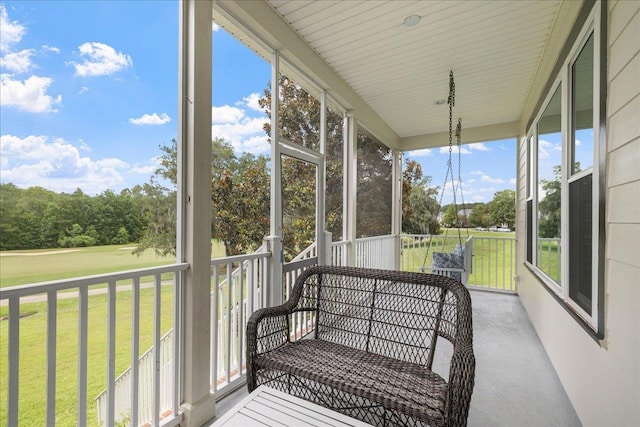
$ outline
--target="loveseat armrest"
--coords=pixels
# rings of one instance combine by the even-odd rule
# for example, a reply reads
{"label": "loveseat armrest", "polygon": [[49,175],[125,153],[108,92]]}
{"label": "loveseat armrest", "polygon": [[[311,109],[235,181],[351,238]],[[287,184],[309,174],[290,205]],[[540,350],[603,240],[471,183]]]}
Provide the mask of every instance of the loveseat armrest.
{"label": "loveseat armrest", "polygon": [[472,392],[474,387],[475,369],[475,357],[471,345],[463,345],[455,348],[450,365],[448,398],[447,417],[450,426],[461,427],[467,425],[467,420]]}
{"label": "loveseat armrest", "polygon": [[288,318],[291,313],[290,304],[284,304],[279,306],[260,309],[254,312],[250,317],[247,324],[246,338],[247,342],[246,351],[247,377],[247,383],[249,392],[253,391],[256,387],[255,359],[261,355],[268,353],[286,344],[289,340],[289,323]]}

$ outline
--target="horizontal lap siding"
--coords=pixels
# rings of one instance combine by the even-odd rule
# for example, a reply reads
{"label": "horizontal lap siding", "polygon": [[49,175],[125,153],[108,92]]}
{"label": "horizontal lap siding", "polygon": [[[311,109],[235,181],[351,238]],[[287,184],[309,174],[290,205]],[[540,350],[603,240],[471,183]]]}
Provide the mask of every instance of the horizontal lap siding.
{"label": "horizontal lap siding", "polygon": [[607,404],[594,407],[593,400],[582,402],[578,415],[585,412],[584,425],[595,424],[640,425],[640,363],[640,248],[640,1],[621,0],[610,6],[608,45],[607,154],[606,232],[605,303],[606,348],[598,356],[603,359],[598,374],[601,392],[594,392],[594,397]]}
{"label": "horizontal lap siding", "polygon": [[521,299],[578,415],[585,426],[606,425],[640,425],[640,323],[640,2],[636,0],[608,1],[607,115],[606,162],[605,272],[605,338],[601,346],[594,341],[545,289],[523,264],[525,235],[524,220],[525,198],[523,181],[526,177],[526,162],[523,153],[526,147],[526,139],[519,140],[518,177],[519,181],[518,208],[518,273],[520,277],[518,288]]}

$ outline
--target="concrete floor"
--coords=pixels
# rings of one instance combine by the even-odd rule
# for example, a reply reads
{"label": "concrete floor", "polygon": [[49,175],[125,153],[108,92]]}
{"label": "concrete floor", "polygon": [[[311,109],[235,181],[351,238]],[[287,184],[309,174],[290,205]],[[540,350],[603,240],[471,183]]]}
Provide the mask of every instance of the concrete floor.
{"label": "concrete floor", "polygon": [[[468,425],[485,427],[494,426],[581,426],[580,421],[562,386],[556,373],[518,297],[513,295],[472,290],[474,333],[474,350],[476,358],[476,380],[471,403]],[[216,412],[220,417],[248,394],[244,386],[217,403]],[[433,370],[446,377],[446,366],[436,359]]]}

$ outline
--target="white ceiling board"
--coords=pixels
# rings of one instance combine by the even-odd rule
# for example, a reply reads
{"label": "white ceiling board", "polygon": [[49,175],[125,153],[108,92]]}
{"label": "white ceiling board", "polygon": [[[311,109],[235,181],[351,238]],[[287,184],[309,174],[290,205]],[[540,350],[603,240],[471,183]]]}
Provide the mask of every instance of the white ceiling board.
{"label": "white ceiling board", "polygon": [[[331,70],[338,78],[343,88],[347,87],[366,104],[368,117],[378,116],[389,130],[396,134],[395,138],[385,131],[395,144],[406,142],[413,147],[421,141],[437,141],[440,137],[428,137],[448,130],[448,107],[434,102],[448,97],[449,71],[454,70],[456,87],[455,118],[462,117],[464,129],[482,129],[475,135],[489,135],[493,129],[498,137],[512,132],[513,124],[522,120],[526,103],[553,27],[561,12],[561,0],[476,0],[472,1],[338,0],[264,0],[291,35],[276,26],[273,16],[255,4],[263,2],[219,1],[220,5],[239,12],[252,29],[268,40],[272,35],[285,56],[292,54],[296,60],[310,57],[291,36],[295,34],[311,53],[315,53],[322,63],[305,64],[308,76],[323,77]],[[257,51],[261,50],[254,37],[236,33],[243,42]],[[421,20],[414,28],[403,25],[404,18],[413,14],[421,15]],[[222,16],[220,25],[238,33],[238,25]],[[363,109],[349,94],[350,105],[345,108]],[[320,79],[319,84],[330,89],[327,80]],[[288,42],[294,43],[292,52],[288,52]],[[340,101],[340,94],[335,91],[331,94]]]}
{"label": "white ceiling board", "polygon": [[[456,106],[453,114],[463,117],[466,126],[475,127],[514,122],[520,119],[524,103],[559,7],[559,1],[549,0],[533,1],[343,1],[267,0],[275,10],[336,73],[401,137],[442,132],[448,125],[447,106],[436,106],[435,101],[448,96],[448,72],[454,69],[456,85]],[[403,26],[404,18],[415,13],[423,18],[415,27]]]}

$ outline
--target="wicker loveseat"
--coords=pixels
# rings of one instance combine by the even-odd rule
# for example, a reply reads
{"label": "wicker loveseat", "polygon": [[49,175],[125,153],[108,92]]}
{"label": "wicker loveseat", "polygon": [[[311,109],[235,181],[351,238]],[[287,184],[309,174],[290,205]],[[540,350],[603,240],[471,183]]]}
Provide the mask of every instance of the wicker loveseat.
{"label": "wicker loveseat", "polygon": [[[475,360],[472,345],[471,300],[468,292],[458,281],[438,275],[344,267],[316,266],[308,269],[298,278],[288,301],[280,306],[258,310],[250,318],[247,329],[247,379],[249,392],[263,384],[306,399],[374,425],[405,425],[460,426],[466,423],[474,382]],[[289,328],[292,316],[303,316],[314,329],[308,336],[296,340]],[[448,359],[442,365],[449,370],[439,375],[431,370],[435,360],[443,356],[435,353],[436,343]]]}

